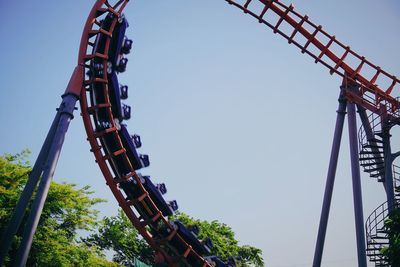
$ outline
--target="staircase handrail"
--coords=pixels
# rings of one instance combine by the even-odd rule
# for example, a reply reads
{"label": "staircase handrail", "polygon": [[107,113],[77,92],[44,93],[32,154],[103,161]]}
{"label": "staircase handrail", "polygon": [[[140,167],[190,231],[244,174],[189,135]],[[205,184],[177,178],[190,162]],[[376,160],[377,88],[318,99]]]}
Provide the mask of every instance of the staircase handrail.
{"label": "staircase handrail", "polygon": [[[369,123],[370,121],[371,128],[374,133],[378,131],[377,129],[381,124],[380,116],[374,113],[371,113],[368,117]],[[362,151],[363,149],[363,145],[367,144],[369,140],[368,139],[366,132],[363,126],[362,125],[359,129],[358,133],[359,139],[359,151]]]}
{"label": "staircase handrail", "polygon": [[386,218],[388,214],[388,204],[389,203],[385,202],[379,206],[371,213],[367,219],[365,224],[366,232],[367,242],[372,241],[372,235],[373,237],[377,233],[378,227]]}

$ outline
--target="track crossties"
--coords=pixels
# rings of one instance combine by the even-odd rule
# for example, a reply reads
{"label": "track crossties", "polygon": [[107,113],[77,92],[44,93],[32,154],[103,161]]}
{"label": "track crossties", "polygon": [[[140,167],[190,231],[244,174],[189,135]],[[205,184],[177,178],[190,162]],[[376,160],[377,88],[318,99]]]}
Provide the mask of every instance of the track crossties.
{"label": "track crossties", "polygon": [[125,71],[128,61],[126,56],[132,48],[133,42],[125,36],[125,31],[128,26],[128,22],[122,13],[129,0],[119,0],[114,5],[105,0],[98,0],[92,9],[87,20],[82,36],[79,54],[78,68],[83,78],[80,100],[83,120],[89,143],[92,151],[109,187],[119,204],[134,226],[161,258],[171,266],[233,266],[233,263],[224,263],[214,256],[208,256],[212,247],[212,243],[208,238],[202,241],[197,238],[198,231],[194,228],[188,228],[179,221],[171,221],[168,217],[172,215],[178,207],[176,201],[165,201],[162,195],[166,193],[166,184],[154,184],[149,176],[141,175],[137,170],[150,166],[149,156],[137,152],[142,145],[140,136],[130,134],[125,123],[131,116],[131,107],[120,102],[128,97],[128,87],[119,83],[118,74]]}

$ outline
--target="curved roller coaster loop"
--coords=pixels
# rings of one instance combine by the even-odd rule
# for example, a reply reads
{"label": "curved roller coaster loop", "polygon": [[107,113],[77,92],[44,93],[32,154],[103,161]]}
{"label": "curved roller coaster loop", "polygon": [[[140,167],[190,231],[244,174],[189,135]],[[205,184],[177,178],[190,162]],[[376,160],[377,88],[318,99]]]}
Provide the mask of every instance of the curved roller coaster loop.
{"label": "curved roller coaster loop", "polygon": [[[188,259],[200,266],[209,266],[206,260],[181,236],[173,225],[165,218],[153,199],[142,183],[141,177],[136,173],[132,159],[128,155],[129,148],[125,147],[118,132],[121,127],[113,112],[109,93],[110,81],[107,69],[110,58],[109,54],[114,28],[122,16],[122,12],[128,1],[122,0],[113,5],[105,0],[99,0],[94,6],[87,21],[82,37],[79,55],[79,66],[84,69],[83,73],[93,71],[93,62],[100,62],[103,69],[102,74],[98,77],[93,75],[83,82],[83,87],[80,91],[80,101],[83,119],[89,142],[98,164],[105,178],[107,183],[119,204],[134,226],[155,251],[161,254],[169,265],[175,265],[182,261],[189,266]],[[133,178],[140,192],[139,196],[134,199],[127,199],[122,192],[121,183],[127,182]],[[99,130],[96,125],[100,112],[105,112],[107,119],[112,124],[108,128]],[[128,167],[128,171],[123,174],[113,170],[111,166],[114,160],[123,161]],[[173,239],[181,244],[178,245],[184,248],[183,253],[173,251],[166,245]],[[100,104],[94,99],[95,89],[104,91],[105,99]],[[107,15],[112,17],[112,22],[108,29],[103,28],[104,24],[100,21],[99,17],[103,18]],[[105,37],[106,41],[102,50],[95,46],[100,36]],[[168,234],[161,238],[155,239],[157,229],[165,229]],[[113,151],[107,148],[107,138],[115,141]],[[134,206],[142,213],[138,215],[133,209]],[[154,231],[152,235],[149,231],[149,227]]]}
{"label": "curved roller coaster loop", "polygon": [[[136,229],[156,252],[156,259],[171,266],[234,266],[233,262],[224,263],[214,256],[208,256],[212,244],[197,239],[197,230],[187,228],[178,221],[172,221],[168,218],[177,207],[164,201],[161,195],[166,192],[165,186],[155,186],[147,176],[142,176],[138,170],[149,165],[148,157],[137,153],[136,149],[141,146],[140,137],[130,135],[123,121],[130,118],[130,108],[119,101],[127,97],[127,88],[119,84],[116,74],[125,71],[127,60],[123,55],[128,54],[133,42],[125,38],[125,30],[128,25],[123,12],[129,0],[117,0],[112,4],[107,0],[97,0],[88,17],[82,35],[77,66],[74,71],[57,114],[11,221],[1,246],[0,264],[4,262],[5,257],[30,199],[42,173],[44,177],[40,182],[36,208],[28,219],[27,233],[24,237],[20,251],[21,259],[16,266],[23,266],[26,261],[37,224],[63,141],[76,101],[80,100],[81,113],[91,149],[107,183],[120,206]],[[400,80],[358,54],[310,20],[308,16],[302,15],[295,11],[293,5],[288,6],[277,0],[224,0],[256,19],[300,49],[301,53],[311,56],[315,62],[327,67],[331,75],[336,74],[343,78],[339,100],[339,107],[330,161],[313,266],[320,267],[321,261],[344,120],[347,108],[349,127],[355,216],[359,266],[366,266],[366,255],[379,266],[387,266],[387,259],[379,253],[382,247],[388,243],[380,242],[384,237],[377,232],[392,209],[400,203],[399,196],[394,194],[394,188],[400,188],[400,173],[397,166],[391,164],[400,153],[391,153],[389,128],[400,124],[400,103],[397,97]],[[375,210],[366,222],[367,249],[365,245],[359,164],[373,177],[384,184],[388,201]],[[356,129],[356,106],[362,123],[358,136]],[[52,165],[52,170],[45,169],[46,165]],[[36,164],[41,168],[36,170]]]}

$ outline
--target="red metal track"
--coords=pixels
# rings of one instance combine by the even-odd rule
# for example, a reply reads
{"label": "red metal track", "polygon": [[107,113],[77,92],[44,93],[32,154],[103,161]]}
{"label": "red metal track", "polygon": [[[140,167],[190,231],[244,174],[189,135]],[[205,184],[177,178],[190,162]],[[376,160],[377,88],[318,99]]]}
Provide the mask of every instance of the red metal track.
{"label": "red metal track", "polygon": [[[143,186],[139,177],[133,168],[129,158],[126,153],[118,134],[114,118],[112,114],[110,101],[107,96],[105,103],[94,103],[91,96],[92,84],[97,83],[103,86],[105,95],[108,96],[107,64],[108,56],[106,53],[93,53],[96,37],[100,34],[108,37],[104,51],[108,51],[113,30],[118,19],[129,0],[119,0],[113,6],[106,0],[97,0],[90,13],[88,18],[82,35],[79,53],[78,66],[75,70],[74,76],[80,81],[80,104],[85,128],[92,151],[109,187],[117,200],[119,204],[134,226],[154,250],[161,255],[170,266],[178,266],[179,262],[189,266],[185,259],[190,255],[197,257],[203,266],[210,266],[177,232],[156,206]],[[137,199],[132,201],[126,200],[118,185],[121,182],[132,177],[135,179],[143,194]],[[123,155],[123,159],[130,167],[131,171],[129,175],[122,177],[115,176],[110,166],[111,159]],[[108,115],[109,122],[112,122],[112,127],[102,131],[96,131],[94,125],[94,117],[95,111],[101,109],[105,109]],[[155,240],[148,230],[148,225],[156,221],[171,230],[171,234],[164,240]],[[104,68],[102,78],[90,78],[84,74],[91,69],[90,62],[95,59],[102,60]],[[108,153],[104,147],[102,147],[100,139],[106,135],[115,135],[115,139],[118,140],[118,149],[112,153]],[[187,249],[182,255],[171,256],[171,249],[166,246],[166,243],[173,238],[177,238]],[[152,219],[148,220],[141,219],[137,211],[134,211],[134,204],[139,202],[145,205],[147,211],[152,213]],[[109,13],[114,14],[114,19],[110,29],[106,31],[102,29],[100,19]],[[151,204],[146,205],[145,200]]]}
{"label": "red metal track", "polygon": [[[204,266],[209,266],[206,261],[191,248],[176,232],[168,221],[161,213],[149,196],[132,166],[119,137],[111,110],[111,104],[109,98],[103,103],[94,103],[91,96],[92,83],[102,84],[105,95],[108,95],[108,83],[106,70],[108,55],[100,53],[93,54],[93,49],[96,37],[100,34],[108,37],[104,51],[108,51],[111,36],[117,20],[129,0],[119,0],[113,6],[106,0],[97,0],[90,13],[83,31],[79,53],[78,65],[73,76],[82,84],[80,92],[80,100],[83,120],[92,151],[109,187],[123,210],[130,220],[150,246],[163,256],[170,266],[176,266],[181,262],[188,264],[185,260],[190,254],[200,259]],[[240,3],[232,0],[225,0],[254,17],[260,22],[273,29],[273,33],[277,33],[299,48],[314,59],[316,63],[320,63],[329,69],[331,74],[335,73],[360,86],[360,91],[345,91],[346,98],[377,114],[387,113],[396,119],[400,117],[400,103],[393,95],[399,88],[400,80],[383,70],[355,52],[322,29],[322,27],[311,22],[308,17],[297,13],[292,5],[287,6],[276,0],[244,0]],[[135,178],[144,195],[134,201],[127,201],[117,185],[121,182],[131,177]],[[130,175],[122,177],[116,177],[110,167],[110,162],[115,156],[123,154],[123,159],[131,168]],[[148,230],[148,223],[158,221],[171,229],[171,235],[165,240],[155,240]],[[113,127],[100,132],[96,131],[94,125],[94,117],[95,111],[104,108]],[[170,252],[165,245],[175,235],[187,248],[186,252],[178,257],[170,257]],[[95,59],[103,61],[104,70],[102,78],[89,78],[84,74],[91,68],[90,62]],[[147,208],[155,216],[149,221],[143,221],[133,207],[134,202],[144,203],[146,199],[150,204]],[[115,135],[119,148],[110,154],[102,147],[100,139],[106,135]],[[109,31],[103,30],[99,19],[109,13],[115,14],[115,18]],[[299,39],[305,39],[304,44]],[[272,23],[274,17],[276,21]]]}
{"label": "red metal track", "polygon": [[[293,44],[301,49],[301,53],[306,53],[314,59],[316,63],[320,63],[329,69],[331,74],[335,73],[345,78],[351,82],[357,83],[360,87],[359,92],[346,91],[345,94],[348,99],[364,107],[372,112],[379,114],[387,113],[395,118],[400,117],[400,103],[394,95],[399,93],[400,85],[400,80],[369,61],[364,57],[357,54],[350,47],[345,45],[339,41],[333,36],[324,31],[320,25],[317,25],[309,20],[308,16],[297,13],[294,9],[293,5],[287,6],[278,0],[225,0],[230,4],[235,6],[254,17],[260,22],[270,27],[273,31],[288,40],[289,44]],[[304,43],[300,40],[306,39]]]}

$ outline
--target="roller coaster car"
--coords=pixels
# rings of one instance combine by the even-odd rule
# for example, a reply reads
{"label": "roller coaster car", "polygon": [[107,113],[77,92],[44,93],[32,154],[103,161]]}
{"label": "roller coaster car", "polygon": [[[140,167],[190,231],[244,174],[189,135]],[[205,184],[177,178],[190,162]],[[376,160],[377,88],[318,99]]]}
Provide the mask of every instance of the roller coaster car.
{"label": "roller coaster car", "polygon": [[131,117],[131,107],[127,105],[123,104],[122,105],[122,109],[123,119],[126,120],[130,119]]}
{"label": "roller coaster car", "polygon": [[112,127],[112,123],[108,121],[105,121],[99,120],[97,124],[96,130],[99,131],[105,130],[110,128]]}
{"label": "roller coaster car", "polygon": [[235,267],[236,265],[236,264],[233,258],[230,257],[227,262],[222,261],[219,257],[215,256],[209,256],[205,257],[205,259],[208,263],[214,267]]}
{"label": "roller coaster car", "polygon": [[121,73],[124,72],[125,72],[128,61],[128,59],[122,57],[118,62],[115,68],[117,72]]}
{"label": "roller coaster car", "polygon": [[124,100],[128,98],[128,86],[126,85],[120,85],[120,89],[121,99],[125,99]]}
{"label": "roller coaster car", "polygon": [[[150,177],[138,174],[141,183],[144,188],[147,192],[150,198],[146,197],[139,201],[134,201],[144,195],[144,193],[138,185],[136,179],[131,178],[124,182],[120,183],[120,188],[124,190],[128,200],[132,200],[135,208],[139,213],[142,221],[150,221],[149,225],[151,232],[156,234],[162,224],[159,217],[154,220],[155,217],[159,211],[165,216],[171,215],[176,209],[171,208],[170,202],[166,202],[161,195],[162,194],[159,190],[158,187],[151,182]],[[158,209],[154,209],[151,200],[157,208]],[[175,203],[175,207],[177,208],[176,201],[171,201]]]}
{"label": "roller coaster car", "polygon": [[[129,25],[127,21],[122,14],[118,19],[113,31],[109,46],[108,51],[105,51],[107,36],[103,34],[99,35],[96,40],[95,52],[103,54],[107,53],[110,66],[106,68],[108,73],[111,73],[113,68],[118,72],[125,72],[128,59],[122,57],[123,54],[128,54],[132,47],[132,40],[127,39],[125,36],[126,29]],[[106,31],[110,30],[115,15],[109,14],[104,19],[101,24],[101,28]]]}
{"label": "roller coaster car", "polygon": [[135,134],[131,136],[132,139],[134,143],[136,148],[140,148],[142,145],[141,139],[140,135]]}
{"label": "roller coaster car", "polygon": [[141,176],[144,180],[143,184],[146,190],[155,204],[165,217],[166,216],[171,216],[178,208],[177,202],[175,200],[167,202],[166,202],[162,196],[165,192],[166,194],[166,189],[165,184],[162,184],[161,189],[161,191],[159,185],[154,185],[151,180],[149,176]]}
{"label": "roller coaster car", "polygon": [[[129,25],[124,15],[121,15],[118,19],[118,21],[113,31],[108,54],[109,55],[109,59],[115,67],[116,65],[117,67],[119,61],[121,53],[128,54],[124,52],[129,52],[132,46],[132,40],[127,40],[131,42],[126,42],[125,34],[126,30],[129,26]],[[113,16],[112,15],[108,15],[105,20],[112,20]]]}
{"label": "roller coaster car", "polygon": [[201,241],[198,239],[197,235],[199,231],[199,229],[197,226],[193,227],[193,226],[188,228],[183,225],[183,223],[178,220],[177,219],[174,223],[178,228],[178,232],[180,235],[185,237],[185,239],[196,251],[197,252],[202,255],[206,255],[210,253],[213,246],[212,240],[208,237]]}
{"label": "roller coaster car", "polygon": [[[191,230],[191,229],[186,227],[181,221],[177,220],[175,220],[172,224],[182,238],[184,238],[187,243],[192,246],[192,247],[198,254],[203,255],[208,255],[210,252],[213,246],[213,244],[210,238],[206,238],[202,241],[199,240],[196,233],[192,231]],[[197,230],[196,228],[195,231]]]}
{"label": "roller coaster car", "polygon": [[[188,228],[179,220],[170,221],[171,226],[172,224],[173,229],[168,227],[164,227],[159,230],[157,234],[157,238],[164,241],[167,237],[168,242],[167,244],[175,254],[179,255],[183,255],[186,251],[188,247],[186,246],[188,245],[200,256],[209,254],[212,247],[212,242],[208,237],[204,241],[200,241],[195,233]],[[202,262],[193,253],[189,253],[186,258],[186,261],[192,266],[202,266]],[[180,238],[176,234],[171,237],[172,230],[174,229],[176,232],[186,243],[182,242]],[[196,232],[197,229],[191,229]]]}
{"label": "roller coaster car", "polygon": [[118,82],[117,74],[113,71],[109,76],[109,98],[112,106],[112,110],[113,116],[117,118],[121,121],[130,119],[131,115],[131,107],[127,105],[121,103],[121,99],[125,99],[123,97],[127,96],[127,86],[126,88],[126,92],[122,92]]}
{"label": "roller coaster car", "polygon": [[[158,185],[154,185],[149,176],[143,176],[139,173],[138,175],[143,186],[149,194],[150,197],[154,203],[164,216],[168,216],[172,215],[174,211],[176,211],[178,207],[176,201],[174,201],[166,202],[162,196],[163,192],[159,189]],[[143,194],[137,185],[136,180],[131,178],[125,182],[121,182],[120,186],[126,194],[129,200],[135,200]],[[164,192],[166,192],[165,184],[162,184],[165,190]],[[170,203],[172,202],[175,204]]]}
{"label": "roller coaster car", "polygon": [[[126,150],[126,152],[131,162],[132,166],[135,170],[138,170],[144,167],[149,167],[150,163],[148,155],[140,154],[137,153],[135,144],[125,125],[121,124],[120,126],[121,128],[119,132],[120,137],[123,144]],[[126,166],[125,171],[122,171],[122,173],[126,174],[130,172],[130,171]]]}
{"label": "roller coaster car", "polygon": [[166,194],[167,192],[166,185],[163,183],[159,183],[161,184],[156,184],[157,189],[159,190],[162,195]]}
{"label": "roller coaster car", "polygon": [[124,54],[129,54],[132,48],[133,41],[129,39],[126,36],[123,42],[123,44],[121,48],[121,52]]}
{"label": "roller coaster car", "polygon": [[193,226],[189,226],[187,227],[189,231],[190,231],[197,236],[198,236],[198,235],[200,231],[199,227],[197,226],[199,225],[191,225]]}

